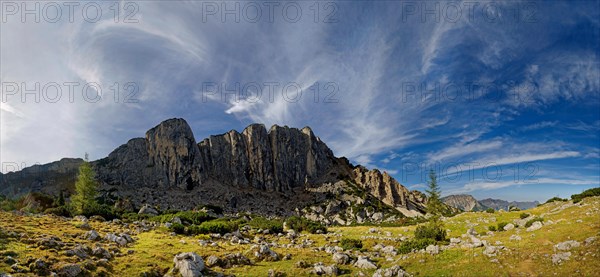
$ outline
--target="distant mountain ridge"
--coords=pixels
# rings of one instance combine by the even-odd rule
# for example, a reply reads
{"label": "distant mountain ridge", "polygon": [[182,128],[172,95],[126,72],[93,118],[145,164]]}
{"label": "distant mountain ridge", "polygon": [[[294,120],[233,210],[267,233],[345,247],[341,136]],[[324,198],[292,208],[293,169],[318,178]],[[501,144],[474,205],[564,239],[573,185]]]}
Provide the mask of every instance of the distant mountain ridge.
{"label": "distant mountain ridge", "polygon": [[482,211],[487,209],[487,207],[483,205],[472,196],[470,195],[462,194],[460,195],[451,195],[441,198],[442,202],[450,206],[458,209],[464,211]]}
{"label": "distant mountain ridge", "polygon": [[491,208],[495,210],[509,210],[509,207],[516,207],[522,210],[529,209],[537,206],[540,203],[537,201],[513,201],[509,202],[504,200],[487,198],[482,200],[476,200],[472,195],[461,194],[463,195],[450,195],[442,198],[442,202],[452,207],[454,207],[463,211],[482,211]]}
{"label": "distant mountain ridge", "polygon": [[503,200],[498,199],[486,198],[488,199],[478,200],[480,201],[478,202],[487,207],[492,208],[496,210],[507,210],[511,207],[516,207],[522,210],[533,208],[540,204],[538,201],[511,201],[511,202]]}

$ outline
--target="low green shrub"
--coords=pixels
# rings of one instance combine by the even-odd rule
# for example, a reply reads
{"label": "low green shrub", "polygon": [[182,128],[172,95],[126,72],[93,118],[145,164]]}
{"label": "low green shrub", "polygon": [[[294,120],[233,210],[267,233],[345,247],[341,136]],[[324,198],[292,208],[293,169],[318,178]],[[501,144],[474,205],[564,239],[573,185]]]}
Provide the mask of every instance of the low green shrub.
{"label": "low green shrub", "polygon": [[340,241],[339,246],[345,250],[354,249],[362,249],[363,245],[361,240],[355,239],[344,238]]}
{"label": "low green shrub", "polygon": [[598,188],[594,188],[586,190],[579,194],[577,194],[571,195],[571,199],[573,200],[573,203],[577,203],[587,197],[600,196],[600,187]]}
{"label": "low green shrub", "polygon": [[205,234],[216,233],[223,234],[232,232],[238,229],[238,223],[235,221],[217,220],[208,221],[204,222],[199,225],[192,225],[188,227],[188,234],[191,235]]}
{"label": "low green shrub", "polygon": [[214,219],[214,217],[210,216],[205,212],[187,211],[181,211],[174,213],[167,213],[149,218],[149,220],[162,223],[171,222],[177,216],[184,224],[191,225],[198,225],[206,221]]}
{"label": "low green shrub", "polygon": [[495,210],[493,208],[489,208],[485,210],[487,211],[485,212],[490,213],[495,213]]}
{"label": "low green shrub", "polygon": [[447,236],[446,230],[441,226],[439,226],[430,223],[428,224],[417,226],[417,227],[414,232],[415,238],[415,239],[419,240],[420,239],[432,239],[435,241],[445,241]]}
{"label": "low green shrub", "polygon": [[319,231],[323,233],[326,233],[327,231],[326,227],[320,223],[316,222],[301,217],[295,216],[293,216],[286,219],[286,223],[287,227],[294,230],[299,232],[306,231],[310,233],[318,233]]}
{"label": "low green shrub", "polygon": [[397,249],[398,253],[402,254],[406,254],[410,253],[414,250],[418,250],[425,249],[427,246],[435,244],[437,242],[433,239],[429,238],[424,238],[420,239],[415,239],[407,240],[401,243],[399,247]]}
{"label": "low green shrub", "polygon": [[185,234],[185,226],[183,224],[177,223],[173,223],[169,228],[170,231],[179,234]]}
{"label": "low green shrub", "polygon": [[96,205],[86,206],[84,209],[81,214],[87,217],[90,217],[96,215],[101,216],[107,220],[111,220],[122,216],[116,211],[115,211],[113,207],[106,204],[94,204]]}
{"label": "low green shrub", "polygon": [[497,230],[496,226],[495,226],[492,225],[488,227],[488,230],[491,231],[497,231]]}
{"label": "low green shrub", "polygon": [[530,227],[533,223],[537,221],[542,222],[543,222],[543,218],[539,217],[536,217],[526,222],[525,227]]}
{"label": "low green shrub", "polygon": [[527,213],[521,213],[520,215],[520,219],[524,219],[529,217],[531,215]]}
{"label": "low green shrub", "polygon": [[565,199],[558,197],[553,197],[549,199],[544,203],[547,204],[545,203],[559,202],[557,201],[563,202],[568,200],[566,199]]}
{"label": "low green shrub", "polygon": [[56,207],[52,208],[49,208],[44,211],[44,213],[49,214],[53,214],[59,216],[70,217],[72,216],[72,212],[69,206],[67,205],[64,205]]}
{"label": "low green shrub", "polygon": [[143,220],[151,218],[150,217],[150,216],[145,214],[141,214],[130,212],[132,213],[125,213],[121,215],[121,220],[128,222],[140,221]]}
{"label": "low green shrub", "polygon": [[283,232],[283,222],[282,220],[274,219],[267,219],[263,217],[257,216],[251,219],[247,224],[253,228],[258,229],[269,230],[270,233],[279,233]]}
{"label": "low green shrub", "polygon": [[7,199],[2,200],[0,203],[0,209],[4,210],[5,211],[12,211],[17,209],[17,201],[10,199],[7,198]]}
{"label": "low green shrub", "polygon": [[497,224],[497,231],[504,231],[504,227],[509,224],[506,222],[501,222]]}

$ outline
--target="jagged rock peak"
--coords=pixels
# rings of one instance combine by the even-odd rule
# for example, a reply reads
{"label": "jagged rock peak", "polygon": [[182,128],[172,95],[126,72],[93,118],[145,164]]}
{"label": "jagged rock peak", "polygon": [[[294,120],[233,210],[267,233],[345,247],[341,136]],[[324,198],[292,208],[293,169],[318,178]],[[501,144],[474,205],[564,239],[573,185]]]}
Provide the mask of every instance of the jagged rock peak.
{"label": "jagged rock peak", "polygon": [[200,155],[192,130],[185,120],[180,118],[174,118],[161,122],[160,124],[146,132],[147,147],[150,166],[154,167],[155,171],[159,174],[157,182],[161,187],[170,187],[175,186],[184,189],[191,189],[195,186],[200,183]]}

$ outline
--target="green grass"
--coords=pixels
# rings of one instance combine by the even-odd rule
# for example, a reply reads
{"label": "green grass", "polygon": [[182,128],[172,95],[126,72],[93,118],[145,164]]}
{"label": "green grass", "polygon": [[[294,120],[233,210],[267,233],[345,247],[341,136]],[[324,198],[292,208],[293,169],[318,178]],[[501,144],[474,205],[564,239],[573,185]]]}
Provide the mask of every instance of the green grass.
{"label": "green grass", "polygon": [[[527,211],[532,217],[544,219],[542,229],[530,233],[521,228],[498,232],[481,237],[493,245],[498,240],[510,250],[501,252],[498,256],[490,258],[482,254],[483,248],[470,249],[452,248],[434,256],[420,253],[410,254],[404,260],[403,255],[384,257],[372,257],[380,268],[386,268],[397,264],[416,276],[474,276],[514,276],[519,274],[541,276],[596,276],[600,269],[600,265],[597,261],[600,256],[600,237],[594,244],[586,246],[582,243],[588,237],[600,235],[600,197],[589,197],[574,205],[570,202],[551,202]],[[135,235],[137,241],[120,250],[123,254],[132,249],[134,254],[117,257],[111,262],[112,266],[108,273],[114,276],[137,276],[142,272],[158,269],[165,271],[171,267],[173,256],[181,252],[193,251],[206,258],[211,255],[223,256],[228,253],[240,252],[252,259],[253,254],[248,244],[232,244],[225,240],[218,240],[218,246],[199,246],[198,239],[209,239],[208,235],[181,235],[171,236],[169,230],[161,228]],[[7,251],[18,253],[18,260],[28,256],[57,260],[61,262],[76,262],[76,258],[63,256],[61,251],[40,250],[14,238],[6,238],[6,232],[13,231],[24,234],[31,238],[44,234],[59,236],[67,244],[83,243],[92,246],[92,242],[82,240],[74,236],[86,232],[76,227],[79,222],[49,215],[37,216],[19,216],[12,213],[0,212],[0,256]],[[352,239],[361,241],[363,253],[367,253],[377,244],[392,245],[398,248],[403,242],[386,239],[404,237],[412,240],[416,226],[390,227],[376,227],[378,232],[370,233],[371,226],[353,226],[349,227],[329,227],[326,235],[305,233],[295,241],[309,239],[315,242],[313,246],[340,245],[333,240]],[[330,253],[313,251],[312,247],[302,248],[271,248],[281,255],[291,254],[293,259],[274,262],[258,262],[253,265],[227,269],[213,268],[217,272],[239,276],[266,276],[269,268],[284,272],[289,276],[307,276],[310,269],[297,268],[293,265],[302,260],[310,264],[318,262],[333,263]],[[499,226],[521,218],[521,211],[488,213],[484,212],[467,212],[444,220],[444,229],[449,229],[448,238],[461,237],[471,226],[479,233],[486,233],[489,226]],[[583,245],[571,250],[572,258],[561,265],[551,265],[551,255],[555,253],[554,245],[567,240],[577,240]],[[91,226],[103,235],[109,232],[123,232],[124,228],[111,224],[90,221]],[[375,270],[360,270],[350,265],[338,266],[347,272],[346,276],[354,276],[360,272],[370,277]],[[290,239],[272,234],[261,236],[267,240],[281,245],[290,243]],[[278,226],[278,221],[273,222],[260,218],[255,226]],[[0,272],[10,272],[10,266],[0,262]],[[522,241],[508,240],[512,234],[522,236]],[[18,277],[27,275],[11,274]],[[560,208],[564,205],[572,205],[565,208]],[[491,259],[498,259],[494,264]]]}

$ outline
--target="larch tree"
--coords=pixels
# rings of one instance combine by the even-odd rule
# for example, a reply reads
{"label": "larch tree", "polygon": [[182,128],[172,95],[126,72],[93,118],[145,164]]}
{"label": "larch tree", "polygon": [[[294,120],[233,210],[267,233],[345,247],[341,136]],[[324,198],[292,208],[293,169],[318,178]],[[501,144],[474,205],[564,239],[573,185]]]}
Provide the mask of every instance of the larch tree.
{"label": "larch tree", "polygon": [[76,214],[80,214],[84,213],[97,205],[96,199],[97,193],[97,183],[95,177],[95,173],[88,160],[88,155],[86,152],[85,157],[85,161],[81,164],[79,168],[79,172],[75,186],[75,194],[71,198],[71,203]]}

